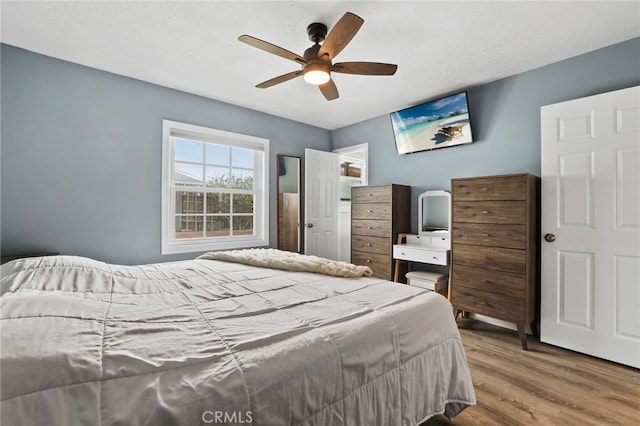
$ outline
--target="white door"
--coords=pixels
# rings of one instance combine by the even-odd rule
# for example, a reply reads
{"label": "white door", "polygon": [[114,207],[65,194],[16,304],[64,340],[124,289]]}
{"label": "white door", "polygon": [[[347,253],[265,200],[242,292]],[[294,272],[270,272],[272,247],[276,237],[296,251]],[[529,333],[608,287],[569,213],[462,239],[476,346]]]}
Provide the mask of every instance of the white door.
{"label": "white door", "polygon": [[542,238],[541,341],[635,367],[640,367],[640,86],[541,107]]}
{"label": "white door", "polygon": [[339,191],[339,155],[329,152],[305,149],[305,237],[304,242],[305,254],[338,260],[338,221]]}

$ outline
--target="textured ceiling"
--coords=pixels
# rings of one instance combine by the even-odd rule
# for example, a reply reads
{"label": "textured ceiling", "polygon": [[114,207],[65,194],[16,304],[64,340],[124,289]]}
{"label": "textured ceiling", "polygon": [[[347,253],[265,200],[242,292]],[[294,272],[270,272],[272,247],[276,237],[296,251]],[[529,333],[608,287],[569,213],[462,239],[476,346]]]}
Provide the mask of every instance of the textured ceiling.
{"label": "textured ceiling", "polygon": [[[501,1],[497,2],[477,1],[366,1],[344,2],[316,1],[275,2],[271,1],[198,2],[188,1],[146,1],[19,2],[1,1],[1,42],[39,53],[329,129],[338,128],[413,105],[419,102],[489,82],[636,37],[640,36],[640,1],[600,1]],[[395,77],[381,77],[332,74],[341,96],[336,101],[326,101],[317,88],[298,78],[267,89],[255,89],[254,84],[300,68],[298,64],[238,42],[238,35],[249,34],[301,55],[312,43],[307,39],[306,26],[313,22],[323,22],[330,28],[347,10],[358,15],[366,21],[353,40],[337,57],[337,61],[373,61],[399,64]]]}

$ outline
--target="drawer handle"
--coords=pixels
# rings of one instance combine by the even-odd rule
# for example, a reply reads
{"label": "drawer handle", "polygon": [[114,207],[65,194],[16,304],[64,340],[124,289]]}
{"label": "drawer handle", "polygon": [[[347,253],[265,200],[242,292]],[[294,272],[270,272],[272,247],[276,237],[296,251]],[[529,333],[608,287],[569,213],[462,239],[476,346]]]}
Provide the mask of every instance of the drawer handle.
{"label": "drawer handle", "polygon": [[371,263],[372,261],[373,260],[367,259],[366,258],[366,263]]}
{"label": "drawer handle", "polygon": [[367,210],[368,213],[373,213],[373,210]]}
{"label": "drawer handle", "polygon": [[434,259],[438,259],[438,257],[436,256],[431,257]]}
{"label": "drawer handle", "polygon": [[373,196],[373,194],[372,193],[368,193],[367,196]]}
{"label": "drawer handle", "polygon": [[485,187],[484,188],[483,186],[482,191],[486,191],[489,189]]}
{"label": "drawer handle", "polygon": [[483,235],[483,237],[490,237],[490,234],[486,233],[485,233],[481,235]]}
{"label": "drawer handle", "polygon": [[373,245],[371,243],[367,243],[366,246],[369,247]]}
{"label": "drawer handle", "polygon": [[487,214],[490,212],[486,210],[483,210],[482,212],[483,214]]}
{"label": "drawer handle", "polygon": [[368,226],[367,229],[370,230],[373,228],[370,226]]}

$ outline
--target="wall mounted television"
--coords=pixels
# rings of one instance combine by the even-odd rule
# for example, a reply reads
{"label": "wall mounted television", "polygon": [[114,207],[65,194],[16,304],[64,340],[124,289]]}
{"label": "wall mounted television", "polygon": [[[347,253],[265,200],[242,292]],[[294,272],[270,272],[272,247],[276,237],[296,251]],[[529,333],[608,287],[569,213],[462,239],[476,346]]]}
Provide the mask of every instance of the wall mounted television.
{"label": "wall mounted television", "polygon": [[453,146],[472,143],[473,141],[466,91],[426,102],[390,114],[396,146],[398,154],[404,154]]}

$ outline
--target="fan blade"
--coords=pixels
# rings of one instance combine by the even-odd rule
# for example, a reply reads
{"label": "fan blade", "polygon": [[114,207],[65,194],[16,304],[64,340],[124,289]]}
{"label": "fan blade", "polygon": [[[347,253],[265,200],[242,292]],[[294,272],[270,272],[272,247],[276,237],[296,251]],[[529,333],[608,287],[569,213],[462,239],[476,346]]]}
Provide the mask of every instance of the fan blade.
{"label": "fan blade", "polygon": [[296,62],[302,65],[306,65],[307,60],[300,56],[292,52],[280,47],[267,42],[245,34],[246,35],[242,35],[237,39],[240,41],[267,52]]}
{"label": "fan blade", "polygon": [[255,86],[257,88],[267,88],[279,84],[297,77],[303,74],[302,69],[297,71],[291,72],[271,79],[263,82]]}
{"label": "fan blade", "polygon": [[330,61],[331,60],[336,57],[353,38],[356,34],[364,22],[364,20],[358,16],[350,12],[346,12],[328,33],[318,53],[319,58],[320,57],[328,53]]}
{"label": "fan blade", "polygon": [[339,97],[338,91],[336,86],[333,80],[331,78],[328,82],[318,86],[320,90],[326,99],[329,101],[336,99]]}
{"label": "fan blade", "polygon": [[397,69],[397,65],[393,64],[369,62],[345,62],[341,63],[337,63],[333,65],[331,70],[335,72],[348,74],[371,75],[394,75]]}

